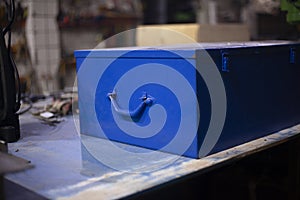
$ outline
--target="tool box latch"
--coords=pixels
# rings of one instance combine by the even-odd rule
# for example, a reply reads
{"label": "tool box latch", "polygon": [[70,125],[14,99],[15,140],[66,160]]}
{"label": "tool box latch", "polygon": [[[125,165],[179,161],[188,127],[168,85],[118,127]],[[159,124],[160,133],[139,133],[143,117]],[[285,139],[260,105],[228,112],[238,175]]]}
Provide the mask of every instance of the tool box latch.
{"label": "tool box latch", "polygon": [[225,72],[229,72],[229,54],[226,52],[222,52],[222,71]]}

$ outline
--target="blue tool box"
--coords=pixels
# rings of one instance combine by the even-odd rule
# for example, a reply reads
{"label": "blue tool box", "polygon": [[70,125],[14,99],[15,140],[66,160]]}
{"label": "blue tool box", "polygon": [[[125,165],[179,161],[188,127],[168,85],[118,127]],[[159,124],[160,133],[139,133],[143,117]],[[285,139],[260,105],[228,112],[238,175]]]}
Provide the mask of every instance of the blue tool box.
{"label": "blue tool box", "polygon": [[80,118],[80,134],[99,138],[105,138],[110,140],[191,157],[198,158],[244,143],[294,125],[300,123],[300,56],[300,44],[288,42],[238,43],[198,44],[162,47],[82,50],[75,51],[77,66]]}

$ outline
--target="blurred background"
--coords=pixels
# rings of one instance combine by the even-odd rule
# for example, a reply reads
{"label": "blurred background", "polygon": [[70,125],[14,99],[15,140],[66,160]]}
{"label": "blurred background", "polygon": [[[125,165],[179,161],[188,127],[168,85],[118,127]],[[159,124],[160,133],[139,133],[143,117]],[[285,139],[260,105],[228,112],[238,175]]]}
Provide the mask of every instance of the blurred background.
{"label": "blurred background", "polygon": [[[48,94],[54,91],[66,90],[73,87],[76,73],[75,67],[74,50],[83,49],[91,49],[108,38],[124,31],[136,28],[139,28],[114,39],[108,40],[101,45],[105,47],[128,46],[166,45],[185,42],[163,34],[155,34],[151,31],[153,27],[162,29],[166,28],[182,33],[197,42],[218,42],[270,40],[297,40],[299,35],[298,26],[287,22],[287,13],[281,10],[280,0],[18,0],[16,4],[17,17],[12,30],[12,51],[21,78],[23,93],[35,93]],[[5,4],[0,0],[0,22],[5,22]]]}

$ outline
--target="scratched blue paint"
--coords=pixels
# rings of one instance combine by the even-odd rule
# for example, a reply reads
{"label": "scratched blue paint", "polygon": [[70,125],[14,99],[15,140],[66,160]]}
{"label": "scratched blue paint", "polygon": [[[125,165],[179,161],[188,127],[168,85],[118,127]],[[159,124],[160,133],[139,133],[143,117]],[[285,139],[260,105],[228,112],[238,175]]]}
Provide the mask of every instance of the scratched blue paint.
{"label": "scratched blue paint", "polygon": [[[75,56],[77,60],[77,71],[79,72],[83,66],[90,68],[87,76],[82,76],[80,72],[78,77],[81,129],[82,134],[109,139],[152,149],[162,149],[175,137],[180,121],[181,112],[177,109],[179,104],[171,90],[154,83],[145,84],[141,80],[151,77],[161,77],[168,80],[168,74],[148,71],[143,76],[137,75],[131,82],[140,82],[144,84],[135,88],[128,102],[123,102],[119,98],[118,103],[129,110],[134,110],[141,102],[139,98],[143,92],[147,92],[156,99],[154,105],[163,105],[166,111],[166,123],[162,130],[150,137],[146,138],[127,133],[134,129],[126,128],[126,132],[115,122],[110,100],[106,97],[108,93],[113,92],[117,83],[125,74],[135,70],[140,66],[151,64],[167,66],[171,69],[176,71],[184,77],[190,85],[197,97],[196,101],[185,101],[184,106],[192,112],[188,117],[191,125],[191,130],[197,127],[197,134],[188,148],[182,155],[195,158],[199,157],[198,152],[204,142],[212,114],[212,104],[208,88],[202,76],[195,69],[201,67],[201,59],[196,62],[199,51],[194,47],[189,49],[188,48],[169,51],[149,49],[137,50],[121,50],[117,49],[109,50],[91,50],[75,51]],[[287,127],[300,123],[300,81],[299,77],[300,71],[299,56],[296,55],[299,50],[299,44],[295,43],[279,44],[256,44],[250,43],[243,45],[225,45],[214,47],[207,46],[206,50],[216,65],[222,78],[226,90],[227,104],[226,118],[223,130],[218,141],[209,153],[210,154],[262,137]],[[148,114],[153,107],[146,107],[144,113],[139,120],[131,120],[136,126],[145,127],[152,123]],[[126,96],[127,88],[132,83],[128,82],[128,84],[118,85],[117,91],[119,96]],[[164,149],[168,152],[180,154],[180,143],[176,144],[179,145]],[[163,120],[165,116],[163,112],[157,112],[154,118]],[[200,111],[199,116],[196,111],[196,104],[199,104]],[[151,135],[152,129],[148,128],[145,134]],[[192,133],[188,130],[184,133],[188,136]],[[198,128],[197,121],[200,116],[200,123]],[[91,117],[91,113],[96,111],[95,116]],[[185,95],[183,91],[180,95]]]}

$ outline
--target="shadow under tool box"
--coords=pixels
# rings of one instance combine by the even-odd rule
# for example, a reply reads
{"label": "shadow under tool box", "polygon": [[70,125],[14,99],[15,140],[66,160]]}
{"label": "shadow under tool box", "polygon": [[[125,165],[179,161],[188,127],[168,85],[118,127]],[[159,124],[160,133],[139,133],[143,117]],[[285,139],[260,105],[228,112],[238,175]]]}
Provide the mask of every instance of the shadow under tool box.
{"label": "shadow under tool box", "polygon": [[103,138],[119,142],[194,158],[200,158],[213,153],[218,152],[292,126],[300,123],[300,48],[300,44],[288,42],[249,42],[245,43],[210,43],[158,47],[136,48],[120,48],[85,50],[79,50],[75,51],[77,66],[80,118],[80,131],[82,135],[97,138]]}

